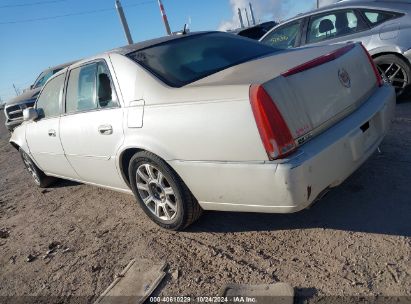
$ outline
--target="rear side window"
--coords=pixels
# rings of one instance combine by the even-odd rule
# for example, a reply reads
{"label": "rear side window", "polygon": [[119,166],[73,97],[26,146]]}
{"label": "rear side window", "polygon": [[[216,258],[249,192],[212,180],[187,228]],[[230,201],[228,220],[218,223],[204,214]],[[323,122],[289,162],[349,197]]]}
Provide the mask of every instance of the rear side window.
{"label": "rear side window", "polygon": [[311,17],[307,35],[307,39],[309,43],[313,43],[344,36],[358,32],[366,29],[367,27],[361,19],[362,18],[358,18],[355,12],[351,10],[347,11],[337,11],[324,15],[317,16]]}
{"label": "rear side window", "polygon": [[276,48],[282,49],[286,49],[295,47],[299,36],[300,35],[301,21],[297,21],[276,29],[269,33],[261,42]]}
{"label": "rear side window", "polygon": [[70,74],[67,88],[66,103],[66,112],[69,113],[81,112],[99,109],[117,107],[118,105],[117,98],[110,76],[108,69],[104,63],[100,62],[101,63],[94,63],[70,70]]}
{"label": "rear side window", "polygon": [[380,11],[364,10],[362,11],[365,17],[372,26],[376,26],[385,22],[398,16],[399,15],[397,15],[393,13]]}
{"label": "rear side window", "polygon": [[64,74],[56,77],[48,82],[42,91],[37,101],[37,106],[36,106],[39,111],[42,118],[45,118],[59,116],[61,112],[60,109],[60,104],[64,83]]}
{"label": "rear side window", "polygon": [[253,40],[225,33],[206,33],[182,37],[133,52],[127,55],[131,59],[145,68],[165,83],[173,87],[181,87],[188,84],[228,68],[262,56],[274,53],[276,49],[262,44]]}

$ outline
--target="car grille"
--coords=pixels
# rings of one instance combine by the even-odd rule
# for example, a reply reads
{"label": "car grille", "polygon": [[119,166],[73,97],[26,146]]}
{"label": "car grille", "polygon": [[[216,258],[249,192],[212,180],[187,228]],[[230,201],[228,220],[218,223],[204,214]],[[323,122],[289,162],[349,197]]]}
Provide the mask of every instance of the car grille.
{"label": "car grille", "polygon": [[14,105],[7,107],[5,112],[8,120],[12,121],[21,120],[23,119],[23,110],[27,108],[33,107],[35,103],[35,100],[30,100],[30,101],[20,104]]}

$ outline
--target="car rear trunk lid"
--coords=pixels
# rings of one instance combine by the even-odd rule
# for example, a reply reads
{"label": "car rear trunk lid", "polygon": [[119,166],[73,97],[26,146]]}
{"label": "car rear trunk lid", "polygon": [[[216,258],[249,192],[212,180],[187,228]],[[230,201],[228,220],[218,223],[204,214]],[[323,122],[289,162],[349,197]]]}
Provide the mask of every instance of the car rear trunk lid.
{"label": "car rear trunk lid", "polygon": [[377,83],[373,68],[364,50],[359,43],[342,48],[325,55],[285,72],[280,76],[268,81],[263,84],[264,88],[276,104],[288,126],[293,137],[298,144],[302,144],[312,137],[328,128],[357,109],[372,93],[377,87]]}

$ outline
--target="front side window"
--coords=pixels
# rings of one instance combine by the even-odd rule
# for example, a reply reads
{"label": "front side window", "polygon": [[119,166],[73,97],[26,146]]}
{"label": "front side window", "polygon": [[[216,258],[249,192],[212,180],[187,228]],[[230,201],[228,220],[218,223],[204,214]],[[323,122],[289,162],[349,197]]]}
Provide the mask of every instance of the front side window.
{"label": "front side window", "polygon": [[376,26],[395,17],[395,15],[391,13],[387,12],[376,11],[368,10],[363,10],[364,15],[368,21],[369,21],[372,26]]}
{"label": "front side window", "polygon": [[301,22],[295,22],[279,28],[269,33],[262,41],[263,43],[279,49],[286,49],[295,47],[298,38],[300,34]]}
{"label": "front side window", "polygon": [[308,43],[313,43],[344,36],[355,33],[362,30],[366,29],[366,26],[362,20],[358,18],[354,11],[340,11],[334,12],[330,14],[312,17],[310,21],[307,35],[307,39]]}
{"label": "front side window", "polygon": [[101,62],[89,64],[78,68],[71,69],[67,88],[66,103],[66,112],[68,113],[81,112],[99,109],[117,107],[118,105],[117,98],[110,76],[109,72],[105,64]]}
{"label": "front side window", "polygon": [[45,118],[58,116],[61,113],[60,108],[60,103],[63,89],[64,85],[64,74],[62,74],[53,79],[48,82],[42,91],[37,101],[37,108],[39,112],[41,118]]}

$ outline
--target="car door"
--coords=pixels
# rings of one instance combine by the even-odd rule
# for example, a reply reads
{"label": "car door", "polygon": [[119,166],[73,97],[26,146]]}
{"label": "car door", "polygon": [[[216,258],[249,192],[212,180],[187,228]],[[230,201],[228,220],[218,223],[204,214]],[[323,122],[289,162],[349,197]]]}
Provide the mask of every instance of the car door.
{"label": "car door", "polygon": [[261,40],[262,43],[266,44],[278,49],[286,49],[293,48],[299,46],[301,38],[303,23],[303,19],[298,20],[290,22],[284,25],[278,27],[273,30],[263,37]]}
{"label": "car door", "polygon": [[117,168],[116,154],[124,140],[123,125],[123,110],[120,105],[107,63],[103,59],[71,69],[68,76],[65,103],[65,112],[60,121],[61,140],[67,158],[83,181],[99,185],[117,188],[127,188]]}
{"label": "car door", "polygon": [[308,23],[306,34],[303,40],[303,44],[320,45],[348,42],[361,42],[365,45],[367,45],[371,38],[369,30],[369,27],[359,12],[353,9],[346,9],[342,10],[337,10],[311,16]]}
{"label": "car door", "polygon": [[42,169],[46,174],[57,175],[57,176],[78,179],[78,176],[64,155],[64,151],[60,141],[60,129],[61,99],[62,101],[65,74],[61,74],[49,81],[43,89],[37,100],[36,107],[39,114],[39,118],[28,125],[26,129],[26,139],[31,154],[38,167]]}

